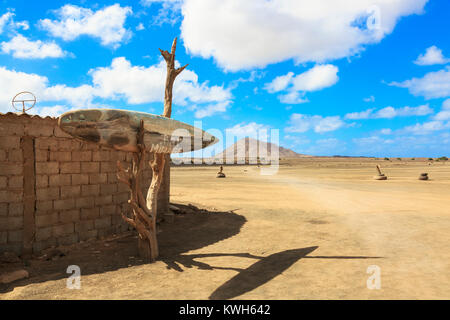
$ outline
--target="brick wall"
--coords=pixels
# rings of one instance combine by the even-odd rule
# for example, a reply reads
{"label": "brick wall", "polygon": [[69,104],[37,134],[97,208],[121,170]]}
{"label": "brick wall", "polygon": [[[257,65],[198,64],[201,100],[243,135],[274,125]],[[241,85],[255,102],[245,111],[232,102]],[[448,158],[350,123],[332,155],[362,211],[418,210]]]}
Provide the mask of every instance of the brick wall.
{"label": "brick wall", "polygon": [[[129,193],[125,185],[117,181],[117,160],[121,161],[125,168],[129,166],[132,157],[130,153],[102,148],[96,144],[79,141],[61,131],[55,118],[6,113],[0,115],[0,252],[11,251],[18,253],[36,253],[46,248],[57,245],[65,245],[92,238],[96,238],[128,230],[128,226],[119,215],[121,211],[131,213],[128,203]],[[143,191],[147,190],[151,177],[151,171],[148,166],[144,172],[144,182]],[[159,201],[168,203],[168,193],[161,193]]]}

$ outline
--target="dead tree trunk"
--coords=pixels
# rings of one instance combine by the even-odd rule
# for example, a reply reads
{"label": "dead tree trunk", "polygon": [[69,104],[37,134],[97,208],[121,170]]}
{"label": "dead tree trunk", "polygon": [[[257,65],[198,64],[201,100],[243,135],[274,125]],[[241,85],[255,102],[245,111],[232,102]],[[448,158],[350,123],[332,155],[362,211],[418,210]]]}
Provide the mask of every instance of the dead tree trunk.
{"label": "dead tree trunk", "polygon": [[[187,65],[177,69],[175,69],[175,55],[177,42],[177,38],[175,38],[172,45],[170,53],[166,51],[159,49],[162,55],[166,62],[167,66],[167,71],[165,88],[164,107],[164,111],[162,115],[169,118],[171,117],[172,107],[173,85],[176,78],[187,66]],[[164,198],[169,198],[170,194],[170,155],[166,153],[165,158],[165,163],[162,183],[161,187],[161,191],[167,193]]]}
{"label": "dead tree trunk", "polygon": [[[145,200],[142,193],[140,181],[147,155],[144,144],[144,131],[143,120],[141,120],[139,131],[137,137],[137,141],[139,152],[133,154],[133,160],[130,168],[124,169],[119,161],[117,162],[118,168],[117,178],[129,187],[131,194],[129,202],[133,211],[133,217],[129,217],[122,212],[123,219],[137,230],[139,236],[138,241],[138,248],[140,256],[147,261],[154,261],[159,255],[156,224],[157,220],[158,193],[162,184],[165,180],[168,186],[170,176],[168,171],[165,175],[165,169],[169,170],[170,154],[154,153],[149,154],[149,162],[152,169],[152,178],[150,186]],[[188,65],[175,69],[175,54],[177,38],[173,41],[171,53],[159,49],[167,64],[167,76],[166,80],[163,116],[170,118],[172,106],[172,98],[173,84],[175,79]]]}
{"label": "dead tree trunk", "polygon": [[155,153],[150,155],[150,164],[153,172],[152,179],[148,194],[152,197],[145,199],[142,193],[141,184],[142,171],[147,159],[147,153],[143,144],[144,134],[143,120],[141,120],[139,131],[137,136],[137,140],[139,152],[133,154],[133,158],[131,168],[125,169],[122,166],[120,161],[117,162],[118,170],[118,180],[122,182],[128,186],[130,190],[130,199],[128,202],[131,206],[133,213],[133,217],[129,217],[122,212],[123,219],[137,230],[139,236],[138,243],[139,254],[145,261],[153,261],[158,257],[159,253],[156,232],[157,234],[156,225],[157,199],[156,197],[161,183],[164,166],[164,154]]}

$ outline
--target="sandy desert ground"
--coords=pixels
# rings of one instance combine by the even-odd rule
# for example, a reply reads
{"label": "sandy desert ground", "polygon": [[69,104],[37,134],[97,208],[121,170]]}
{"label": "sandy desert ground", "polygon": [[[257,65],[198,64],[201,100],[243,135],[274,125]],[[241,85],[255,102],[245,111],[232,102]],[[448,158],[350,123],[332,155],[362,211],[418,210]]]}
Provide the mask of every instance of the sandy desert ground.
{"label": "sandy desert ground", "polygon": [[[173,223],[163,222],[159,236],[161,259],[154,264],[143,264],[136,255],[136,240],[134,235],[81,244],[71,248],[66,256],[54,261],[31,261],[24,267],[30,271],[30,278],[0,288],[0,299],[292,299],[450,299],[450,163],[421,161],[326,158],[306,158],[284,162],[276,175],[262,176],[256,166],[224,166],[225,179],[215,179],[218,166],[172,168],[171,201],[181,206],[190,204],[205,210],[176,215]],[[66,289],[66,269],[69,264],[81,265],[81,290]],[[368,289],[367,280],[371,276],[366,269],[374,264],[380,269],[381,289]],[[374,181],[376,163],[390,179],[386,181]],[[423,172],[429,173],[430,181],[418,181],[418,175]]]}

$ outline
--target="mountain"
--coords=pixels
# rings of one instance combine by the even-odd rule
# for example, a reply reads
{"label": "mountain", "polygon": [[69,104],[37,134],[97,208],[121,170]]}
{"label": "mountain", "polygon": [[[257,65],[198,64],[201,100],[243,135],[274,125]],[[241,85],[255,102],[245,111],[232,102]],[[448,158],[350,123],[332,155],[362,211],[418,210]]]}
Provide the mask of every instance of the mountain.
{"label": "mountain", "polygon": [[284,159],[289,158],[310,157],[307,155],[299,154],[289,149],[279,146],[275,144],[257,140],[252,138],[246,137],[236,142],[236,143],[229,147],[219,154],[212,157],[215,159],[244,159],[249,160],[266,159],[270,159],[272,155],[272,150],[276,150],[278,147],[278,158]]}

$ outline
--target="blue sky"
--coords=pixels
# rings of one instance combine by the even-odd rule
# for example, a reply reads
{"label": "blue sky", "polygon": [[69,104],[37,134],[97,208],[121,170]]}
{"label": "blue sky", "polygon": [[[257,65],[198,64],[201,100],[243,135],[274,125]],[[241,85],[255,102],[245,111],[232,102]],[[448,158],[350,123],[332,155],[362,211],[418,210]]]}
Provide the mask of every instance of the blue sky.
{"label": "blue sky", "polygon": [[46,1],[2,0],[0,6],[0,112],[11,111],[10,100],[19,91],[30,90],[38,97],[35,113],[56,116],[70,109],[110,107],[162,114],[165,75],[165,65],[157,48],[169,50],[174,37],[179,37],[176,60],[190,66],[176,79],[172,118],[192,124],[201,120],[203,129],[227,129],[234,134],[254,136],[259,129],[280,129],[280,145],[301,153],[320,155],[338,155],[408,157],[435,157],[450,154],[450,3],[445,0],[330,0],[315,1],[273,0],[239,0],[103,1]]}

